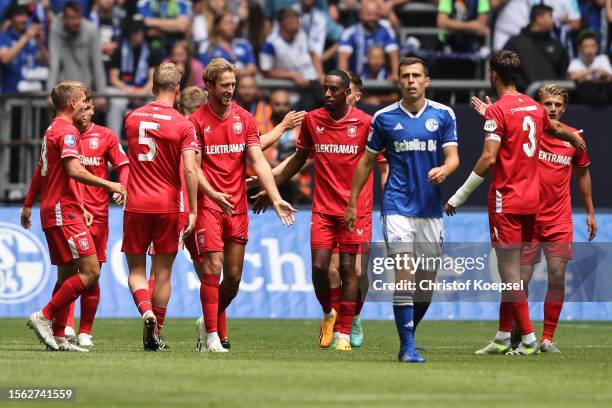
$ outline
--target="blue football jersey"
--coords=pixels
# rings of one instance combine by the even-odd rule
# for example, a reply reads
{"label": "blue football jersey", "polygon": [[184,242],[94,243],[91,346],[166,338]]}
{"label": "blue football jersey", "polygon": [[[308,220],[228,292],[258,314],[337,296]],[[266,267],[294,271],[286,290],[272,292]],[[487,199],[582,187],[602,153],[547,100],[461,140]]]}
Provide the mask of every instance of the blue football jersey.
{"label": "blue football jersey", "polygon": [[379,153],[385,151],[389,166],[389,176],[384,191],[382,205],[382,214],[387,215],[396,214],[417,217],[442,217],[442,204],[440,187],[430,184],[427,175],[431,169],[442,165],[444,161],[443,147],[457,145],[456,117],[452,109],[434,101],[426,100],[425,106],[417,114],[412,114],[397,102],[378,111],[373,117],[371,130],[366,147],[371,153]]}

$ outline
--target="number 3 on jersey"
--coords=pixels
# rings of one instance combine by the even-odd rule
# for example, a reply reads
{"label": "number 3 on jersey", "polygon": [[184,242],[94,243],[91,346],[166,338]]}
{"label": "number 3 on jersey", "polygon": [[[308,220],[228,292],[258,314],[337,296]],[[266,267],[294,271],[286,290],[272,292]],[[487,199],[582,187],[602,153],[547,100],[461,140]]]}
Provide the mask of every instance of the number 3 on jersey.
{"label": "number 3 on jersey", "polygon": [[522,127],[524,131],[528,131],[528,135],[529,143],[523,143],[523,150],[528,157],[533,157],[536,151],[537,144],[537,140],[535,136],[536,128],[536,124],[531,116],[525,116],[523,122]]}
{"label": "number 3 on jersey", "polygon": [[147,153],[142,153],[138,154],[138,161],[153,161],[157,154],[157,147],[155,143],[154,139],[147,136],[147,130],[159,130],[161,124],[153,122],[141,121],[139,127],[139,144],[146,146],[149,148]]}

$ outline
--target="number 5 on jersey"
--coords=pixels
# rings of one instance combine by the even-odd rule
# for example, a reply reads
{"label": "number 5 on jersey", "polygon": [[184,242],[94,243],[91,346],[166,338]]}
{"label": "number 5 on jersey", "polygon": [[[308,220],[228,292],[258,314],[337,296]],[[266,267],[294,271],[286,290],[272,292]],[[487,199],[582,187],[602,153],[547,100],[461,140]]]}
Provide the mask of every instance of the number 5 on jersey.
{"label": "number 5 on jersey", "polygon": [[138,154],[138,161],[153,161],[157,154],[157,146],[155,143],[154,139],[147,136],[147,130],[159,130],[161,124],[154,122],[141,121],[139,127],[139,145],[143,145],[149,148],[147,153],[142,153]]}

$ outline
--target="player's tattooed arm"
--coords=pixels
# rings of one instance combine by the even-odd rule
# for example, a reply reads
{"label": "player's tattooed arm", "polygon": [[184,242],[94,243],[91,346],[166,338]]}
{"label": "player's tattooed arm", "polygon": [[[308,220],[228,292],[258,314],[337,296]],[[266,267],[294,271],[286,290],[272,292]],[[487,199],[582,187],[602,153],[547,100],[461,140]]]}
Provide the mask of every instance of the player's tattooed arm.
{"label": "player's tattooed arm", "polygon": [[85,169],[80,163],[79,159],[75,157],[67,157],[62,160],[67,175],[84,184],[104,188],[113,193],[118,193],[125,197],[126,191],[125,187],[119,183],[113,182],[94,175]]}
{"label": "player's tattooed arm", "polygon": [[589,241],[593,240],[597,233],[597,224],[596,224],[594,208],[592,198],[592,186],[590,173],[588,167],[574,167],[574,174],[576,178],[576,183],[582,199],[585,210],[587,214],[587,225],[589,237]]}
{"label": "player's tattooed arm", "polygon": [[345,228],[349,231],[353,231],[355,227],[356,217],[356,207],[357,199],[375,165],[376,159],[378,153],[375,153],[365,150],[365,152],[359,161],[353,177],[351,193],[345,212],[344,223],[345,221]]}
{"label": "player's tattooed arm", "polygon": [[292,225],[295,219],[294,214],[297,211],[288,203],[282,199],[276,185],[270,166],[263,155],[262,149],[258,146],[249,146],[247,149],[247,155],[259,180],[262,187],[266,192],[275,210],[283,225]]}
{"label": "player's tattooed arm", "polygon": [[584,132],[581,130],[574,132],[568,130],[558,120],[550,119],[551,127],[545,132],[548,134],[558,139],[566,141],[570,143],[578,150],[582,151],[586,151],[586,144],[584,140],[580,135]]}

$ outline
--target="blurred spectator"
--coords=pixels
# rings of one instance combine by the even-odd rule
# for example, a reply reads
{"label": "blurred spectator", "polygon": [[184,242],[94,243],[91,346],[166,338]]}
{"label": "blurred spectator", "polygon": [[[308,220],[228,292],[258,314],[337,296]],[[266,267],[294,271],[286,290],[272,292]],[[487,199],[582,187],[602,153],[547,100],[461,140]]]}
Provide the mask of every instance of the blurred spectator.
{"label": "blurred spectator", "polygon": [[[2,2],[6,1],[5,5],[15,4],[27,7],[28,9],[31,21],[40,24],[45,38],[47,37],[49,28],[55,14],[51,8],[50,0],[0,0],[0,8],[2,8]],[[2,18],[2,13],[0,10],[0,21]]]}
{"label": "blurred spectator", "polygon": [[248,41],[243,39],[236,39],[235,37],[237,26],[231,13],[224,13],[214,17],[210,41],[208,47],[199,50],[199,59],[205,67],[214,58],[221,57],[235,65],[238,75],[251,75],[257,72],[256,62],[252,47]]}
{"label": "blurred spectator", "polygon": [[202,77],[204,71],[204,67],[198,59],[193,57],[193,54],[189,42],[185,40],[175,42],[169,57],[166,61],[171,62],[178,66],[181,70],[183,74],[181,81],[181,89],[191,86],[197,86],[201,88],[205,87]]}
{"label": "blurred spectator", "polygon": [[192,12],[191,7],[191,2],[187,0],[142,0],[138,5],[138,12],[144,19],[144,23],[147,28],[147,36],[151,47],[165,55],[169,54],[174,42],[185,37],[188,32],[191,25]]}
{"label": "blurred spectator", "polygon": [[202,0],[198,5],[200,12],[193,18],[192,31],[192,38],[196,46],[195,50],[208,47],[208,43],[212,29],[215,16],[220,15],[229,11],[225,0]]}
{"label": "blurred spectator", "polygon": [[518,53],[521,59],[523,69],[521,76],[517,82],[519,89],[524,90],[532,82],[543,80],[561,79],[565,77],[569,58],[567,52],[558,40],[553,37],[552,32],[554,25],[551,7],[544,5],[537,5],[532,7],[530,14],[530,25],[522,30],[520,34],[510,39],[504,48]]}
{"label": "blurred spectator", "polygon": [[206,104],[208,100],[208,96],[207,91],[197,86],[189,86],[181,90],[179,101],[179,111],[184,115],[189,115],[199,108],[201,105]]}
{"label": "blurred spectator", "polygon": [[266,119],[269,115],[270,107],[260,97],[256,82],[255,77],[251,75],[246,75],[238,78],[237,86],[235,96],[237,104],[254,115],[258,123],[260,134],[264,134],[267,132]]}
{"label": "blurred spectator", "polygon": [[579,97],[583,102],[600,105],[609,103],[610,84],[612,81],[612,68],[608,56],[604,55],[598,55],[599,47],[596,35],[590,31],[586,31],[580,34],[578,49],[578,57],[573,59],[568,68],[568,75],[570,79],[576,82],[576,90]]}
{"label": "blurred spectator", "polygon": [[97,27],[102,51],[102,57],[107,75],[107,77],[110,69],[110,59],[118,45],[125,16],[125,11],[120,7],[115,4],[116,0],[96,0],[93,5],[89,18]]}
{"label": "blurred spectator", "polygon": [[389,60],[389,75],[388,79],[397,79],[397,69],[399,65],[399,49],[395,34],[386,20],[379,20],[380,16],[376,0],[367,0],[362,3],[362,7],[359,14],[360,19],[360,23],[352,26],[345,30],[340,41],[338,61],[338,68],[342,70],[350,70],[359,75],[363,74],[367,61],[367,56],[368,50],[371,46],[376,45],[384,48]]}
{"label": "blurred spectator", "polygon": [[310,49],[317,53],[320,58],[323,54],[325,44],[326,34],[327,17],[324,12],[314,7],[315,3],[315,0],[301,0],[300,2],[294,5],[294,8],[299,14],[302,27],[309,41]]}
{"label": "blurred spectator", "polygon": [[604,31],[603,27],[608,28],[605,24],[605,18],[602,19],[602,15],[605,15],[605,0],[577,0],[578,2],[580,13],[585,26],[590,30],[594,32],[599,42],[603,37]]}
{"label": "blurred spectator", "polygon": [[14,4],[5,11],[5,15],[10,24],[6,32],[0,34],[0,87],[2,93],[9,93],[31,91],[39,91],[43,89],[42,83],[48,76],[48,52],[43,40],[41,24],[33,23],[28,27],[29,18],[27,7]]}
{"label": "blurred spectator", "polygon": [[556,33],[562,45],[566,48],[570,48],[571,44],[569,34],[580,29],[581,21],[581,14],[576,0],[508,0],[500,10],[496,20],[493,41],[493,47],[494,51],[501,50],[509,38],[520,33],[523,28],[531,21],[529,19],[531,7],[535,5],[546,5],[551,7],[553,11],[553,20],[556,27]]}
{"label": "blurred spectator", "polygon": [[50,70],[47,85],[49,90],[58,82],[64,80],[75,80],[80,81],[94,91],[99,92],[106,90],[106,77],[103,64],[100,43],[96,26],[83,18],[80,4],[73,2],[69,2],[64,5],[63,13],[54,19],[50,33],[49,49],[50,63]]}
{"label": "blurred spectator", "polygon": [[[150,94],[152,87],[152,75],[155,67],[161,63],[162,57],[160,53],[146,42],[145,35],[146,27],[142,19],[138,17],[128,21],[124,30],[124,36],[121,40],[111,59],[111,66],[109,78],[110,86],[109,93],[127,94],[131,97],[144,97]],[[114,97],[110,99],[107,121],[107,125],[118,135],[122,134],[124,113],[129,103],[129,98],[121,97]]]}
{"label": "blurred spectator", "polygon": [[607,46],[609,46],[608,54],[612,55],[612,4],[612,0],[605,0],[605,6],[608,25],[608,42]]}
{"label": "blurred spectator", "polygon": [[[292,7],[301,0],[263,0],[264,12],[265,16],[268,20],[273,21],[278,18],[281,11],[286,8]],[[315,0],[315,7],[323,12],[327,12],[328,6],[328,0]]]}
{"label": "blurred spectator", "polygon": [[385,64],[385,52],[383,48],[377,45],[373,45],[368,50],[367,59],[367,63],[361,76],[365,79],[373,79],[384,80],[388,78],[388,73]]}
{"label": "blurred spectator", "polygon": [[260,68],[266,77],[292,80],[300,90],[299,94],[293,93],[291,97],[294,104],[299,98],[304,110],[309,110],[320,105],[322,101],[322,93],[320,81],[323,77],[322,67],[318,55],[311,48],[305,33],[301,29],[298,13],[289,7],[281,11],[279,17],[279,30],[268,37],[262,48],[260,55]]}
{"label": "blurred spectator", "polygon": [[237,12],[239,20],[236,37],[248,40],[257,59],[266,37],[264,16],[262,7],[256,0],[241,0],[238,7]]}
{"label": "blurred spectator", "polygon": [[67,3],[77,3],[80,7],[83,13],[84,14],[88,14],[90,9],[91,4],[92,0],[50,0],[50,4],[51,8],[56,15],[64,11],[64,8]]}

